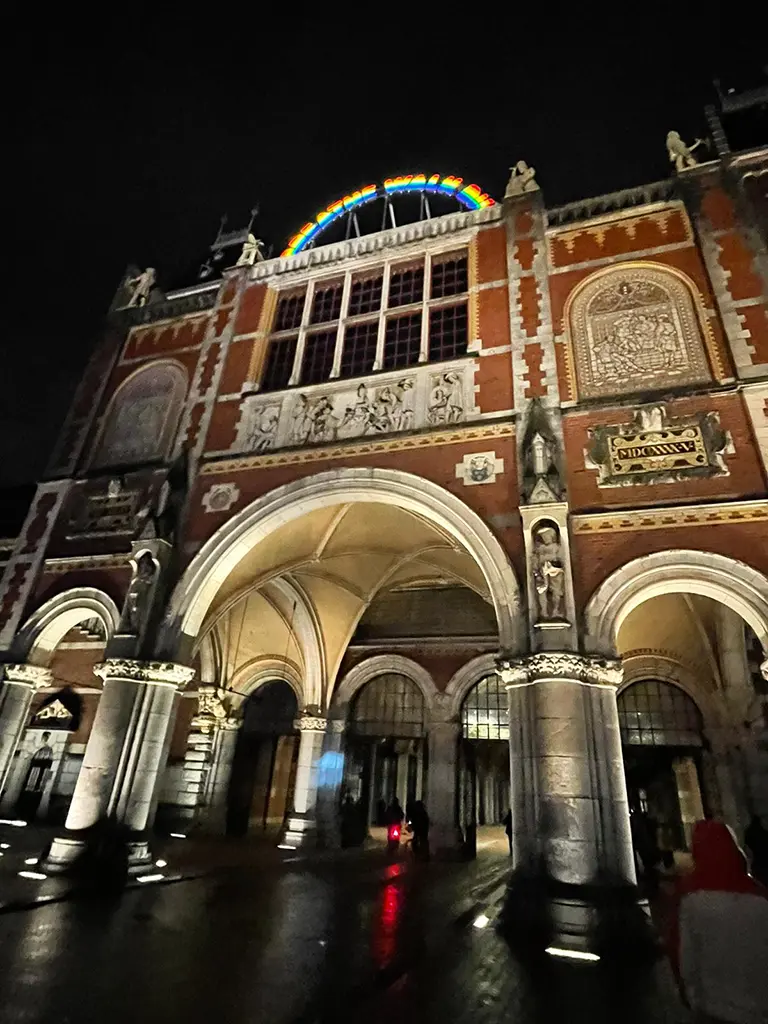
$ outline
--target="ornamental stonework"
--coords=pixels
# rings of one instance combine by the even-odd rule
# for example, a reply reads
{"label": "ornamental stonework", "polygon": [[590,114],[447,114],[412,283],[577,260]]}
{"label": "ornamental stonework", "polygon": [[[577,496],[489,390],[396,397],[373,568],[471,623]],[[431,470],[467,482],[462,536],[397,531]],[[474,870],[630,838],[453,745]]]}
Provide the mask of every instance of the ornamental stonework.
{"label": "ornamental stonework", "polygon": [[580,398],[600,397],[701,383],[711,379],[699,321],[690,291],[681,279],[671,272],[646,265],[615,269],[588,282],[575,296],[570,311],[570,332]]}
{"label": "ornamental stonework", "polygon": [[729,472],[724,456],[734,452],[732,438],[721,428],[717,412],[699,413],[687,417],[669,418],[666,407],[659,405],[639,407],[630,423],[598,426],[589,430],[591,444],[585,451],[585,465],[598,471],[598,486],[605,487],[674,483],[686,478],[724,476]]}

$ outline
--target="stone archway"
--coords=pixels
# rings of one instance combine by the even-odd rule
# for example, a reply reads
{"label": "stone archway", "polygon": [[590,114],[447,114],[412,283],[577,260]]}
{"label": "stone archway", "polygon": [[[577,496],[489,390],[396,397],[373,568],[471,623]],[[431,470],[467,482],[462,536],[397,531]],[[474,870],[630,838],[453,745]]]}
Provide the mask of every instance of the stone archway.
{"label": "stone archway", "polygon": [[637,558],[618,569],[599,585],[588,602],[584,615],[585,627],[585,647],[590,654],[615,654],[617,634],[622,622],[635,607],[655,596],[672,593],[689,593],[711,598],[724,604],[736,612],[749,624],[762,644],[764,652],[768,653],[768,579],[746,563],[715,553],[683,549],[674,549]]}
{"label": "stone archway", "polygon": [[247,553],[279,527],[296,520],[314,510],[345,503],[366,502],[392,505],[421,516],[444,530],[459,542],[478,565],[486,582],[498,623],[500,647],[505,651],[517,651],[520,640],[519,617],[520,601],[518,584],[509,560],[500,543],[481,518],[453,494],[430,481],[402,471],[373,468],[346,468],[322,473],[293,482],[270,492],[244,509],[211,537],[191,563],[172,596],[163,636],[160,640],[160,653],[165,657],[187,660],[206,615],[222,584]]}
{"label": "stone archway", "polygon": [[18,661],[26,661],[35,665],[47,665],[54,649],[70,629],[88,619],[97,619],[102,623],[107,639],[111,638],[119,624],[119,612],[115,602],[103,591],[89,587],[69,589],[51,598],[34,611],[18,632],[14,641],[13,652]]}

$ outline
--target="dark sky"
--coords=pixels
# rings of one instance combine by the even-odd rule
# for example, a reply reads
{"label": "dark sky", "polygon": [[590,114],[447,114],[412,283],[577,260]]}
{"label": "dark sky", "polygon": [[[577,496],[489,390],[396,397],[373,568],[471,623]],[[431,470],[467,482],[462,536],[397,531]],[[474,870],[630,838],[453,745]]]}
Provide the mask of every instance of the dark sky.
{"label": "dark sky", "polygon": [[743,61],[761,61],[767,23],[729,24],[694,31],[665,7],[634,6],[627,16],[598,16],[598,5],[579,5],[583,18],[569,21],[515,12],[523,5],[464,6],[461,18],[438,6],[359,8],[359,19],[342,18],[301,16],[298,4],[173,6],[176,21],[163,22],[150,5],[112,5],[108,21],[74,20],[70,8],[57,24],[36,5],[6,28],[6,41],[17,62],[5,91],[7,163],[11,178],[4,329],[0,485],[31,481],[40,474],[118,281],[128,262],[158,267],[161,286],[200,262],[224,212],[239,227],[255,200],[261,205],[257,231],[278,253],[291,233],[325,204],[361,184],[412,171],[457,173],[500,198],[511,162],[523,157],[533,164],[550,206],[668,176],[664,136],[673,127],[687,139],[706,132],[702,106],[712,98],[711,79]]}

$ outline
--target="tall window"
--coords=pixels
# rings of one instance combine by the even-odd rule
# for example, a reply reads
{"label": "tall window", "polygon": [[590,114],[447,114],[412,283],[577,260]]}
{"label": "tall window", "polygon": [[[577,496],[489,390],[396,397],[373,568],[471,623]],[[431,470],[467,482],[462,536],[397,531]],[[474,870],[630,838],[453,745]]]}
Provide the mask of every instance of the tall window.
{"label": "tall window", "polygon": [[679,686],[658,680],[648,680],[635,683],[627,687],[618,697],[619,721],[622,741],[625,745],[686,747],[702,745],[702,724],[700,712],[692,699]]}
{"label": "tall window", "polygon": [[509,740],[509,708],[506,688],[497,673],[483,678],[470,692],[464,702],[462,709],[462,727],[464,738],[471,739]]}
{"label": "tall window", "polygon": [[[279,297],[261,387],[262,391],[285,389],[291,380],[303,386],[329,380],[335,364],[340,378],[364,376],[376,370],[398,370],[424,362],[448,361],[466,355],[469,338],[468,296],[469,281],[467,252],[463,250],[433,255],[360,272],[349,270],[347,278],[316,282],[307,301],[307,288],[292,290]],[[295,362],[297,351],[301,353],[299,366]]]}
{"label": "tall window", "polygon": [[425,712],[423,695],[417,685],[407,677],[397,673],[385,673],[373,679],[363,687],[353,705],[351,715],[350,728],[358,735],[389,737],[422,737],[425,733]]}
{"label": "tall window", "polygon": [[187,387],[187,374],[179,364],[168,362],[157,362],[137,371],[117,389],[108,407],[92,464],[95,468],[162,461],[168,457],[175,435]]}

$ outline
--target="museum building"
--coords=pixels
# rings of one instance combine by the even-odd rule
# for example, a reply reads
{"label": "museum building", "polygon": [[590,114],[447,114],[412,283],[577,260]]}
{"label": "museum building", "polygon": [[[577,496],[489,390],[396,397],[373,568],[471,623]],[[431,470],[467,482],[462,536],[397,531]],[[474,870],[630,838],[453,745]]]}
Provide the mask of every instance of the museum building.
{"label": "museum building", "polygon": [[[709,813],[742,831],[752,813],[768,813],[768,149],[731,151],[721,131],[710,159],[699,161],[679,139],[668,141],[672,178],[549,209],[531,167],[516,164],[501,202],[457,177],[415,174],[368,185],[330,205],[300,229],[279,257],[266,258],[251,229],[219,234],[197,282],[165,293],[152,268],[127,274],[18,535],[3,542],[6,560],[1,588],[0,814],[60,825],[46,866],[62,870],[77,854],[84,831],[108,814],[129,826],[140,864],[152,824],[241,835],[271,832],[283,846],[338,842],[340,803],[348,795],[374,829],[391,799],[426,802],[436,854],[472,853],[479,829],[497,826],[511,807],[515,865],[539,864],[573,890],[603,878],[634,883],[631,816],[651,816],[671,857],[688,848],[692,822]],[[419,218],[399,224],[398,202],[419,204]]]}

